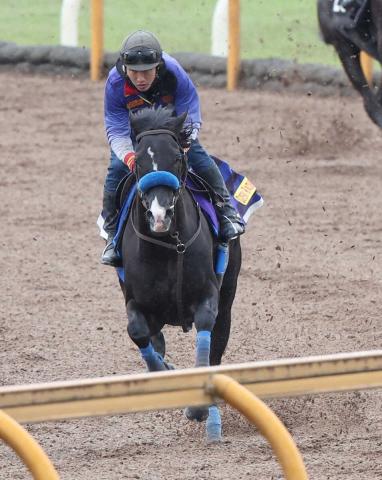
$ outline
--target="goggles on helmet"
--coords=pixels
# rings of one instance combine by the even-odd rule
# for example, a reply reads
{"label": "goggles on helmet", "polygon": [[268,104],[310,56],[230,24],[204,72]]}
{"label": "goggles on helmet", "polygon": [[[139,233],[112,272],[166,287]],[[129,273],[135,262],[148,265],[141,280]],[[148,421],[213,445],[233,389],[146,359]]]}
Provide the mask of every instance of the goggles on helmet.
{"label": "goggles on helmet", "polygon": [[150,64],[159,63],[161,59],[161,55],[158,51],[151,49],[146,49],[142,50],[132,50],[122,53],[121,56],[124,64],[128,66],[130,65],[145,64]]}

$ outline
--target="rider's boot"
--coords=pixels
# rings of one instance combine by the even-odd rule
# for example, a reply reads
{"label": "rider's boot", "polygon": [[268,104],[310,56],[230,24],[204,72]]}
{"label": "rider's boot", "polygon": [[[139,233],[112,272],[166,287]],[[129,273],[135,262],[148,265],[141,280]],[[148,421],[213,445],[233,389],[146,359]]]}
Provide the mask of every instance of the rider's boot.
{"label": "rider's boot", "polygon": [[115,193],[104,190],[103,201],[103,205],[102,216],[104,219],[104,225],[103,227],[108,236],[105,249],[103,251],[101,258],[101,263],[107,265],[115,267],[121,266],[121,260],[119,256],[115,250],[113,241],[116,233],[117,223],[118,214],[116,206],[116,197]]}
{"label": "rider's boot", "polygon": [[244,224],[240,216],[232,205],[230,200],[230,196],[218,167],[214,165],[215,166],[204,169],[200,172],[197,173],[207,181],[207,182],[217,194],[219,198],[215,203],[215,208],[220,224],[220,239],[224,242],[228,242],[236,238],[240,235],[244,233]]}

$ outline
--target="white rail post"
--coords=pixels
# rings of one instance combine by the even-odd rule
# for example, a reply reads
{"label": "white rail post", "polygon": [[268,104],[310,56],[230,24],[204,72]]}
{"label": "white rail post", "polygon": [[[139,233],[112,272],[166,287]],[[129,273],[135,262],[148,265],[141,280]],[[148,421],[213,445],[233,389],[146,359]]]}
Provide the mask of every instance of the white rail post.
{"label": "white rail post", "polygon": [[61,8],[60,27],[60,44],[66,46],[78,46],[78,23],[79,11],[81,3],[81,0],[63,0]]}
{"label": "white rail post", "polygon": [[211,54],[215,56],[228,57],[228,0],[217,0],[214,11],[213,16],[212,23]]}
{"label": "white rail post", "polygon": [[227,90],[232,91],[237,88],[240,66],[240,0],[229,0],[229,34],[228,47],[227,70]]}
{"label": "white rail post", "polygon": [[227,57],[227,90],[231,91],[235,90],[237,86],[240,67],[240,0],[217,0],[213,14],[212,25],[212,45],[211,49],[212,55]]}

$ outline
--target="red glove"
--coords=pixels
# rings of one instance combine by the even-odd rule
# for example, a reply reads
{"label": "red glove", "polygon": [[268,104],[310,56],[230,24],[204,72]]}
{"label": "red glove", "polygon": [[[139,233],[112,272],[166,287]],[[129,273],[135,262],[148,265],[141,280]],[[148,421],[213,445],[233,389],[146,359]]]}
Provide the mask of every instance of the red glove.
{"label": "red glove", "polygon": [[134,152],[130,152],[125,155],[123,162],[129,169],[130,171],[134,171],[135,165],[135,154]]}

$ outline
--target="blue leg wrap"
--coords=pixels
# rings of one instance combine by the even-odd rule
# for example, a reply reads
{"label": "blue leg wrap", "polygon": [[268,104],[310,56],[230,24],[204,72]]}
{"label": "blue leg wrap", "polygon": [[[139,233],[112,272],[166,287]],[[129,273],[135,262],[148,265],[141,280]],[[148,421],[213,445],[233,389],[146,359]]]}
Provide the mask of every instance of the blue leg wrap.
{"label": "blue leg wrap", "polygon": [[226,270],[228,264],[229,256],[229,248],[228,244],[224,243],[219,243],[217,246],[216,254],[215,269],[215,273],[223,276]]}
{"label": "blue leg wrap", "polygon": [[200,331],[197,333],[196,346],[196,367],[209,366],[210,349],[211,339],[211,332],[207,331]]}
{"label": "blue leg wrap", "polygon": [[140,350],[142,357],[146,363],[149,370],[150,371],[156,371],[165,370],[166,368],[164,364],[164,361],[161,355],[155,351],[151,343],[146,347],[144,348],[140,348]]}
{"label": "blue leg wrap", "polygon": [[206,426],[207,442],[215,442],[220,441],[222,437],[221,432],[222,428],[221,419],[220,413],[218,407],[215,405],[211,405],[209,408],[209,415],[207,419]]}

